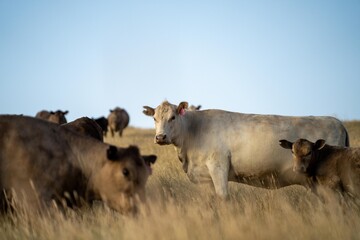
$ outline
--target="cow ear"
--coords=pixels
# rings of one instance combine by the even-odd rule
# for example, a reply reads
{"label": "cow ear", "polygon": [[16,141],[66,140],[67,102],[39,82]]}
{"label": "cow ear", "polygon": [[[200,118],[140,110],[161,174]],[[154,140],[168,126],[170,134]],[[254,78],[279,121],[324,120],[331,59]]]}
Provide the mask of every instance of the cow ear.
{"label": "cow ear", "polygon": [[148,116],[154,116],[155,112],[155,109],[152,108],[148,106],[143,106],[144,110],[143,111],[144,114]]}
{"label": "cow ear", "polygon": [[107,150],[107,158],[110,160],[116,160],[117,154],[117,147],[110,145]]}
{"label": "cow ear", "polygon": [[286,149],[292,149],[292,147],[293,143],[289,141],[285,140],[279,140],[279,142],[280,146]]}
{"label": "cow ear", "polygon": [[64,115],[68,114],[69,111],[67,110],[64,112],[63,113]]}
{"label": "cow ear", "polygon": [[149,165],[151,164],[149,163],[154,164],[156,162],[157,156],[155,155],[146,155],[141,157],[145,158],[144,159],[145,163],[147,163]]}
{"label": "cow ear", "polygon": [[201,109],[201,105],[198,105],[196,108],[196,110],[200,110]]}
{"label": "cow ear", "polygon": [[185,109],[189,108],[188,107],[188,103],[186,102],[182,102],[178,105],[177,109],[177,113],[180,115],[184,115],[185,113]]}
{"label": "cow ear", "polygon": [[318,150],[322,149],[325,145],[325,140],[324,139],[320,139],[316,141],[313,148],[316,150]]}

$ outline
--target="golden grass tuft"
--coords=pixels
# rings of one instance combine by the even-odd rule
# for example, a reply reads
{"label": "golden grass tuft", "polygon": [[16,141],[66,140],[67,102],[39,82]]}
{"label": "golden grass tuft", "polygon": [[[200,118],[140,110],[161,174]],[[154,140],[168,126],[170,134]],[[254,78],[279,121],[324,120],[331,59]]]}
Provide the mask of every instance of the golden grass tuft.
{"label": "golden grass tuft", "polygon": [[[343,208],[333,202],[324,204],[310,192],[299,186],[293,186],[275,190],[268,190],[235,183],[229,183],[230,200],[226,202],[219,201],[214,195],[212,187],[207,185],[195,185],[190,182],[183,171],[172,146],[158,146],[153,143],[154,129],[139,129],[130,127],[125,129],[123,138],[106,138],[106,142],[120,146],[138,145],[142,154],[158,154],[158,159],[154,166],[154,171],[147,184],[148,205],[140,207],[140,212],[137,217],[123,216],[112,211],[100,204],[96,204],[93,208],[86,208],[75,210],[69,210],[64,214],[54,211],[44,215],[30,214],[23,212],[1,216],[0,223],[0,235],[2,239],[132,239],[229,239],[360,239],[360,211],[354,207]],[[350,134],[350,142],[352,146],[360,146],[360,122],[344,122]]]}

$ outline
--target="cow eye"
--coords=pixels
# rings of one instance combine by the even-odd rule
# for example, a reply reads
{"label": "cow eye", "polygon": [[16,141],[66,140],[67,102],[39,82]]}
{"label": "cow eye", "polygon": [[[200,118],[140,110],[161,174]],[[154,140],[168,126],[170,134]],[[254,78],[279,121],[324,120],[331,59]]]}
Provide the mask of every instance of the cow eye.
{"label": "cow eye", "polygon": [[169,121],[170,122],[174,120],[175,120],[175,116],[172,116]]}
{"label": "cow eye", "polygon": [[122,171],[123,175],[126,177],[130,176],[129,175],[129,170],[126,168],[125,167]]}
{"label": "cow eye", "polygon": [[155,117],[153,118],[155,122],[157,122],[156,118]]}

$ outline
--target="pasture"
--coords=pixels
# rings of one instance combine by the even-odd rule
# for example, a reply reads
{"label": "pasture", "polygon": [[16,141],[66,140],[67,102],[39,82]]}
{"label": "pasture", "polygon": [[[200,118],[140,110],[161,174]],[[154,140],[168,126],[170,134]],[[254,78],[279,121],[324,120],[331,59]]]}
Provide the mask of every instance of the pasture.
{"label": "pasture", "polygon": [[[95,205],[92,209],[86,208],[67,211],[65,215],[58,212],[52,212],[45,216],[36,216],[25,213],[9,214],[1,217],[0,224],[0,233],[1,239],[140,239],[312,239],[360,239],[360,211],[352,207],[343,209],[334,202],[323,204],[310,192],[299,186],[293,186],[275,190],[269,190],[252,187],[236,183],[229,183],[230,201],[226,202],[219,201],[215,196],[210,186],[191,184],[184,172],[172,146],[160,146],[153,143],[154,129],[140,129],[128,127],[124,130],[123,137],[105,138],[105,142],[125,147],[131,144],[139,146],[142,154],[156,154],[158,158],[147,184],[148,207],[142,206],[140,212],[137,217],[123,216],[99,205]],[[360,146],[360,122],[356,121],[344,122],[350,136],[350,146]]]}

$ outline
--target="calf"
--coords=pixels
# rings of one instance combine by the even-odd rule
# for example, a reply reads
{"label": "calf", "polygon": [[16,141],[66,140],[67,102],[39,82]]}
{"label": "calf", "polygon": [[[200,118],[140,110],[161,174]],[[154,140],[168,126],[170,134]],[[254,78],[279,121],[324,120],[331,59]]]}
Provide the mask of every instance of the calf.
{"label": "calf", "polygon": [[136,211],[137,199],[145,200],[145,186],[147,179],[151,172],[150,165],[156,161],[156,155],[144,156],[140,155],[139,149],[133,145],[127,148],[120,148],[106,144],[90,137],[85,136],[65,127],[30,117],[5,115],[0,115],[0,203],[3,210],[8,207],[7,203],[14,199],[27,209],[40,211],[54,201],[61,207],[64,202],[71,207],[76,206],[85,201],[90,203],[94,200],[101,200],[110,207],[122,213],[132,213]]}
{"label": "calf", "polygon": [[291,149],[293,156],[293,171],[306,175],[310,181],[310,186],[315,193],[318,193],[318,187],[320,186],[346,195],[359,197],[360,191],[360,148],[352,148],[348,147],[332,146],[325,144],[325,140],[321,139],[318,140],[314,143],[305,139],[298,139],[295,143],[285,140],[280,140],[280,145],[286,149]]}

